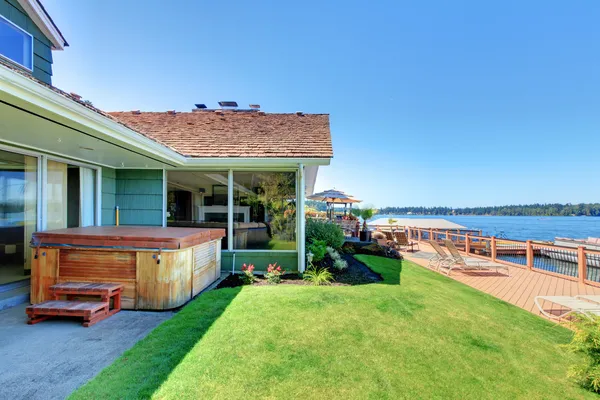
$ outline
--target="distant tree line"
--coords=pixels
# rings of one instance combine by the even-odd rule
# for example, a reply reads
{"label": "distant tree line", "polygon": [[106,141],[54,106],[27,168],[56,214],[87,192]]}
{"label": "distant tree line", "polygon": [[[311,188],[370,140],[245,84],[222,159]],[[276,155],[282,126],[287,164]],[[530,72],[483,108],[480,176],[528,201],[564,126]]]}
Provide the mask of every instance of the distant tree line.
{"label": "distant tree line", "polygon": [[417,215],[471,215],[504,216],[600,216],[600,203],[562,204],[540,204],[474,207],[458,208],[446,207],[385,207],[379,210],[378,214],[406,214],[411,213]]}

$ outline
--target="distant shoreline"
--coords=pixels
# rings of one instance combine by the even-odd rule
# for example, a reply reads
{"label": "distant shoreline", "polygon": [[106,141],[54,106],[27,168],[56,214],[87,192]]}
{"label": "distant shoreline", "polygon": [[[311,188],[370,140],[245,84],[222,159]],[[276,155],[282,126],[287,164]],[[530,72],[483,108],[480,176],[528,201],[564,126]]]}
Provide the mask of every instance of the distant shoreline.
{"label": "distant shoreline", "polygon": [[436,217],[453,216],[451,217],[460,216],[485,217],[489,216],[502,217],[587,217],[594,218],[599,216],[593,215],[555,215],[557,214],[549,215],[538,215],[518,214],[512,215],[490,214],[422,214],[390,213],[383,213],[379,212],[375,215],[388,216],[396,216],[400,215],[404,216],[415,217],[423,216],[428,217]]}

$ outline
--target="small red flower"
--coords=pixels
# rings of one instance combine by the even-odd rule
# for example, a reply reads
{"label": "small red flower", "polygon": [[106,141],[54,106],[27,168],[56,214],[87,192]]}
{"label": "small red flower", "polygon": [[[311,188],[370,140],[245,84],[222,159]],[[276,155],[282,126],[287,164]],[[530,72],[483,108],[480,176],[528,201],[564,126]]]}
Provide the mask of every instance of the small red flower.
{"label": "small red flower", "polygon": [[281,271],[281,267],[278,266],[277,269],[277,271]]}

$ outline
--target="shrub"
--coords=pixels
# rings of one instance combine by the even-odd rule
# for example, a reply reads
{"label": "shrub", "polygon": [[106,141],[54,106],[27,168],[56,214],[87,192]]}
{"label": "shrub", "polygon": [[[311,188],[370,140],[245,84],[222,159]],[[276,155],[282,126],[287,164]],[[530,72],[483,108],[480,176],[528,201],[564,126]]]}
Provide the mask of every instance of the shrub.
{"label": "shrub", "polygon": [[277,262],[273,264],[269,264],[266,275],[265,276],[269,284],[279,284],[281,281],[281,276],[286,272],[279,266],[277,266]]}
{"label": "shrub", "polygon": [[311,219],[307,219],[306,224],[306,239],[309,244],[319,240],[325,241],[326,245],[336,249],[340,249],[346,239],[341,228],[337,225],[326,221],[322,221]]}
{"label": "shrub", "polygon": [[354,254],[356,253],[355,246],[350,242],[346,242],[342,247],[341,251],[344,253],[349,254]]}
{"label": "shrub", "polygon": [[340,270],[340,271],[345,269],[348,268],[348,264],[347,261],[340,258],[341,259],[334,260],[333,266],[338,270]]}
{"label": "shrub", "polygon": [[330,271],[325,268],[316,268],[315,266],[311,265],[305,272],[303,275],[303,279],[309,282],[313,285],[317,286],[330,284],[333,279],[333,276]]}
{"label": "shrub", "polygon": [[327,251],[327,246],[324,240],[316,240],[307,247],[308,252],[312,254],[312,261],[316,262],[320,262],[324,257]]}
{"label": "shrub", "polygon": [[357,248],[356,251],[359,254],[373,255],[377,256],[386,257],[386,252],[384,248],[378,244],[374,243],[368,245]]}
{"label": "shrub", "polygon": [[333,261],[341,259],[341,257],[339,253],[334,249],[331,247],[327,247],[326,250],[329,255]]}
{"label": "shrub", "polygon": [[242,266],[242,270],[243,274],[241,277],[243,284],[247,285],[251,284],[256,281],[256,279],[253,273],[253,272],[255,268],[253,264],[248,265],[248,266],[244,263]]}
{"label": "shrub", "polygon": [[572,366],[569,371],[569,377],[573,378],[583,387],[593,392],[600,393],[600,317],[594,316],[589,317],[578,317],[573,324],[575,333],[571,343],[567,347],[573,352],[585,355],[581,364]]}

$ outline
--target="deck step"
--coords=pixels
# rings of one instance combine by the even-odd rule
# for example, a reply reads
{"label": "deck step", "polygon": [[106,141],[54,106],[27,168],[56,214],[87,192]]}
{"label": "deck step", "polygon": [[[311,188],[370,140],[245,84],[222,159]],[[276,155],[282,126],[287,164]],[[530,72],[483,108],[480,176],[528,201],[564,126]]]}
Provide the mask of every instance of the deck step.
{"label": "deck step", "polygon": [[4,310],[24,303],[28,303],[30,299],[30,286],[21,286],[8,291],[0,292],[0,310]]}
{"label": "deck step", "polygon": [[26,311],[29,313],[31,311],[43,313],[52,313],[52,315],[81,316],[99,311],[108,307],[108,302],[69,301],[55,300],[48,301],[33,305],[27,307]]}

